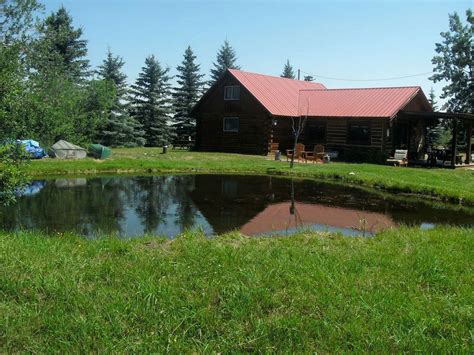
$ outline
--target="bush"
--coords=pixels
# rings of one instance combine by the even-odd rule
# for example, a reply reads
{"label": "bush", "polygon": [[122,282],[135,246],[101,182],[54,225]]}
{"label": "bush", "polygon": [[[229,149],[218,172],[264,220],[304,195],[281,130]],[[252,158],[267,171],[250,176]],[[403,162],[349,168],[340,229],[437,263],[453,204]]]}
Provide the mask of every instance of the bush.
{"label": "bush", "polygon": [[23,146],[19,144],[6,144],[0,147],[0,203],[7,204],[14,202],[16,197],[16,191],[24,187],[28,180],[26,176],[24,168],[28,161],[29,157]]}

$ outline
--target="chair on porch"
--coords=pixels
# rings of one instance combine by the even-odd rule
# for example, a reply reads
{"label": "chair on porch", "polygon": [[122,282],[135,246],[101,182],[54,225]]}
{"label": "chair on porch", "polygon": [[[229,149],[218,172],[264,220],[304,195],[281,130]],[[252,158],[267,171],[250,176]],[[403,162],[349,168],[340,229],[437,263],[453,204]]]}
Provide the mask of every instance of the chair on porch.
{"label": "chair on porch", "polygon": [[269,153],[271,154],[275,154],[278,150],[279,152],[279,143],[270,143],[269,148]]}
{"label": "chair on porch", "polygon": [[306,161],[311,160],[309,161],[318,162],[323,162],[324,155],[325,153],[324,146],[319,144],[317,146],[316,144],[312,152],[305,152],[304,156],[305,160]]}
{"label": "chair on porch", "polygon": [[294,152],[294,159],[298,161],[302,158],[303,158],[303,154],[305,149],[305,145],[301,143],[298,143],[296,146],[295,152],[292,151],[294,150],[286,150],[286,153],[287,161],[289,161],[293,155]]}
{"label": "chair on porch", "polygon": [[408,157],[407,159],[408,154],[408,150],[395,150],[395,152],[394,157],[387,159],[387,162],[392,164],[395,166],[408,166]]}

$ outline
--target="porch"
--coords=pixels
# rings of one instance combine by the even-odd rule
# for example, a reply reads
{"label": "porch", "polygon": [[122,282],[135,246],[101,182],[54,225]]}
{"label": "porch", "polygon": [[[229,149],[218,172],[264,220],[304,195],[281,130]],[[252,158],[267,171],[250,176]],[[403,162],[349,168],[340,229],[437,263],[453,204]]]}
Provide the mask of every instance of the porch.
{"label": "porch", "polygon": [[[409,152],[408,160],[410,165],[415,166],[438,167],[459,168],[474,167],[472,152],[472,128],[474,120],[474,114],[462,113],[430,112],[422,112],[400,111],[396,118],[396,122],[394,132],[393,145],[394,149],[405,146]],[[452,129],[450,145],[443,147],[434,147],[431,142],[427,141],[427,127],[440,119],[451,122]],[[465,143],[461,149],[459,146],[459,134],[460,130],[465,131]]]}

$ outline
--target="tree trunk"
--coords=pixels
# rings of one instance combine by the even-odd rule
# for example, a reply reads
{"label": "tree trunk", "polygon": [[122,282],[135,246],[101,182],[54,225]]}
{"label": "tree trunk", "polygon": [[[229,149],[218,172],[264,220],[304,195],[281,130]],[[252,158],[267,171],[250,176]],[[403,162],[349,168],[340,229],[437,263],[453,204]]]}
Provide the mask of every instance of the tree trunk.
{"label": "tree trunk", "polygon": [[294,141],[292,155],[290,164],[290,168],[293,168],[294,164],[294,159],[296,151],[297,142],[298,140],[298,136],[295,136],[295,140]]}
{"label": "tree trunk", "polygon": [[467,147],[466,148],[466,158],[465,162],[466,164],[470,164],[472,160],[472,152],[471,148],[472,144],[472,121],[469,121],[468,124],[466,132],[467,137],[466,138]]}
{"label": "tree trunk", "polygon": [[452,159],[451,164],[452,168],[455,168],[456,158],[457,150],[456,152],[457,146],[457,119],[454,119],[453,122],[453,127],[452,134],[453,132],[452,143]]}

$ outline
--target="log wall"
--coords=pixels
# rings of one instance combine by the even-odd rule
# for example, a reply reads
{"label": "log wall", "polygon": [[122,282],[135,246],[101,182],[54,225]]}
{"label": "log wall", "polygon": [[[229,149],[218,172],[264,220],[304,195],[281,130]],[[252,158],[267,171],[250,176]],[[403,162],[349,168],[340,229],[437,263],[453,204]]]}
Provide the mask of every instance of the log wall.
{"label": "log wall", "polygon": [[[384,150],[386,143],[386,128],[388,125],[388,120],[384,118],[346,118],[342,117],[322,118],[313,118],[309,117],[305,129],[301,135],[299,141],[305,144],[310,151],[316,144],[321,144],[325,146],[326,150],[334,150],[341,151],[354,148],[361,149],[376,149],[380,151]],[[277,126],[274,129],[274,136],[273,140],[280,143],[280,150],[291,149],[293,142],[291,126],[291,118],[285,117],[279,117]],[[361,124],[368,125],[370,130],[370,142],[367,144],[356,144],[348,142],[348,128],[350,124]],[[318,124],[326,126],[326,133],[324,141],[320,141],[312,140],[308,135],[308,127],[312,124]]]}
{"label": "log wall", "polygon": [[[271,118],[264,107],[231,75],[227,75],[221,79],[215,87],[211,88],[194,112],[197,123],[197,135],[196,144],[198,150],[205,151],[233,152],[255,154],[267,154],[271,131]],[[224,87],[230,85],[240,85],[240,99],[231,101],[224,100]],[[223,127],[223,121],[224,117],[239,117],[239,132],[224,132]]]}

